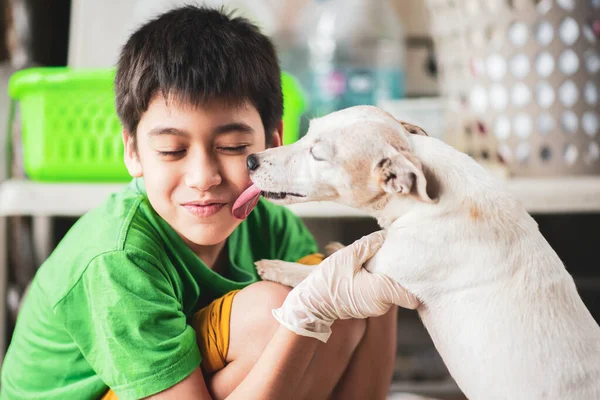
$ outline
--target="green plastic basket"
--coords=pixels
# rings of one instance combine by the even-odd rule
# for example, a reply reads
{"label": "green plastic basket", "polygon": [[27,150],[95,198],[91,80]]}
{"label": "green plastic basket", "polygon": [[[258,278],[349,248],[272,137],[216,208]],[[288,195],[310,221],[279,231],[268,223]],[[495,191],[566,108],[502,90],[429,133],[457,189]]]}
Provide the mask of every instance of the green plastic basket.
{"label": "green plastic basket", "polygon": [[[24,166],[26,174],[32,180],[52,182],[77,181],[81,182],[126,181],[130,179],[123,161],[123,146],[121,136],[121,126],[115,110],[113,86],[115,69],[72,69],[65,67],[45,67],[28,69],[16,72],[9,81],[9,93],[12,99],[19,102]],[[284,145],[298,140],[299,123],[305,106],[303,93],[296,79],[283,72],[282,77],[282,88],[284,96]]]}

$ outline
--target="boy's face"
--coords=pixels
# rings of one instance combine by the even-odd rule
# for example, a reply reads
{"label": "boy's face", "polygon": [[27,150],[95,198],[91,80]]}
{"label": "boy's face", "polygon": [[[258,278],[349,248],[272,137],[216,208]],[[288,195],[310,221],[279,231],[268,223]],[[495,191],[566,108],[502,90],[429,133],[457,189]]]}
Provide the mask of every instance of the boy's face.
{"label": "boy's face", "polygon": [[[251,184],[246,165],[246,155],[266,149],[265,133],[258,110],[248,103],[235,108],[216,102],[197,107],[171,100],[167,103],[161,94],[152,100],[147,110],[142,116],[137,129],[137,150],[126,131],[123,135],[125,146],[125,161],[131,176],[143,177],[149,201],[158,214],[172,226],[194,251],[200,246],[213,246],[223,242],[242,221],[232,216],[232,206],[237,197]],[[281,144],[281,124],[270,144],[276,146]]]}

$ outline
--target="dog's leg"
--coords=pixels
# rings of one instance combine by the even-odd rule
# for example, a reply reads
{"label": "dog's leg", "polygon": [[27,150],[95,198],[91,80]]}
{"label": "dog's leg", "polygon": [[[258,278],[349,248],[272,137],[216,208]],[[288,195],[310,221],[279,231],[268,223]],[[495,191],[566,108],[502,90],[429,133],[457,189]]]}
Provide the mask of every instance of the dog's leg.
{"label": "dog's leg", "polygon": [[[307,265],[298,263],[288,262],[277,260],[262,260],[255,263],[259,276],[264,280],[276,282],[292,287],[294,287],[313,271],[316,265]],[[346,246],[338,242],[331,242],[325,246],[325,253],[327,257]]]}
{"label": "dog's leg", "polygon": [[331,255],[335,252],[345,247],[342,243],[338,242],[331,242],[325,246],[325,253],[326,257],[330,256]]}
{"label": "dog's leg", "polygon": [[307,265],[296,263],[277,260],[260,260],[255,263],[259,276],[264,280],[276,282],[292,287],[294,287],[310,274],[316,267],[315,265]]}

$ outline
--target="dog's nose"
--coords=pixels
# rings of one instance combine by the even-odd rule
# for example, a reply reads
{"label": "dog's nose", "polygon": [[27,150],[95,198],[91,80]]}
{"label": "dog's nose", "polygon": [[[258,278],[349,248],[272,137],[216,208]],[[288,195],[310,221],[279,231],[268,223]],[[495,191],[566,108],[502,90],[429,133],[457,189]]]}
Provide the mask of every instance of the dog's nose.
{"label": "dog's nose", "polygon": [[259,166],[260,164],[258,158],[255,154],[250,154],[247,158],[246,162],[248,170],[251,171],[252,171],[256,170]]}

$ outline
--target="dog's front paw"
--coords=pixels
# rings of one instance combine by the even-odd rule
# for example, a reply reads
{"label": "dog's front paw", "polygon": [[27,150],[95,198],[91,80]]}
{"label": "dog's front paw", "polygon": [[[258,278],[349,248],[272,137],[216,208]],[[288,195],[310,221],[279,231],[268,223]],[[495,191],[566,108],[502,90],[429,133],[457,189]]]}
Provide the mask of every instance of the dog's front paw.
{"label": "dog's front paw", "polygon": [[308,274],[314,270],[314,267],[305,265],[278,260],[261,260],[254,263],[255,264],[258,274],[264,280],[275,282],[288,286],[294,287],[300,283]]}
{"label": "dog's front paw", "polygon": [[256,269],[261,279],[280,283],[284,283],[285,274],[283,272],[283,268],[286,262],[278,260],[268,260],[266,259],[255,262]]}

